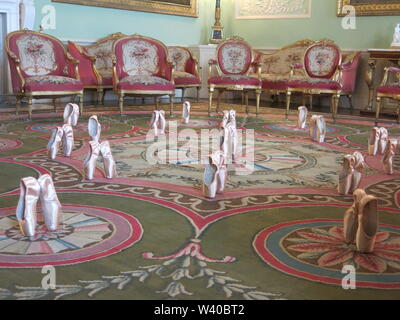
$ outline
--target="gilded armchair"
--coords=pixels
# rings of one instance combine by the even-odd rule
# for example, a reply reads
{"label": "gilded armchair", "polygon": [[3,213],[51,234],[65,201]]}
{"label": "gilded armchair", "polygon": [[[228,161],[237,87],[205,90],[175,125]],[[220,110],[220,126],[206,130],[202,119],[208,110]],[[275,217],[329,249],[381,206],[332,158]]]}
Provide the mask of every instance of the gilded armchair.
{"label": "gilded armchair", "polygon": [[157,40],[139,35],[134,35],[121,38],[115,41],[113,48],[113,54],[112,58],[113,64],[113,85],[114,91],[119,97],[119,106],[121,114],[123,113],[124,96],[140,96],[138,97],[152,96],[156,98],[156,107],[158,110],[159,97],[168,95],[170,99],[170,115],[173,115],[173,100],[175,88],[173,73],[173,65],[168,59],[168,49],[163,43]]}
{"label": "gilded armchair", "polygon": [[185,94],[186,89],[191,88],[197,88],[197,102],[199,99],[199,93],[201,86],[201,80],[199,72],[199,68],[197,58],[193,56],[192,52],[188,48],[177,46],[168,47],[169,56],[169,60],[174,63],[174,75],[175,87],[182,90],[182,101],[183,101]]}
{"label": "gilded armchair", "polygon": [[61,41],[54,37],[46,34],[25,29],[9,33],[6,37],[5,44],[7,54],[10,67],[11,79],[13,92],[17,100],[16,107],[18,115],[22,98],[26,98],[28,102],[28,114],[30,119],[32,115],[32,100],[35,99],[53,98],[54,110],[56,111],[55,99],[60,97],[71,96],[78,96],[80,105],[81,113],[83,110],[83,85],[79,78],[78,67],[78,61],[71,56],[66,50]]}
{"label": "gilded armchair", "polygon": [[[386,98],[398,101],[397,102],[397,123],[400,123],[400,68],[394,67],[386,67],[383,79],[380,85],[376,90],[376,97],[377,95],[376,102],[377,100],[376,107],[376,111],[375,126],[377,126],[381,109],[382,103],[382,99]],[[391,75],[393,78],[395,79],[391,79]]]}
{"label": "gilded armchair", "polygon": [[[332,96],[331,103],[331,111],[333,119],[335,120],[339,101],[342,91],[343,86],[342,81],[342,68],[341,63],[342,57],[340,49],[330,40],[321,40],[311,45],[305,52],[302,64],[292,64],[291,71],[286,95],[287,99],[286,112],[286,118],[288,118],[292,92],[299,92],[310,96],[310,105],[312,105],[312,95],[328,94]],[[303,70],[307,76],[303,79],[295,79],[295,70]]]}
{"label": "gilded armchair", "polygon": [[259,115],[259,107],[261,91],[261,86],[260,69],[257,67],[257,76],[250,76],[250,72],[256,63],[254,62],[253,51],[250,45],[241,38],[235,37],[221,42],[216,49],[216,60],[209,60],[209,76],[208,80],[209,94],[209,102],[208,113],[211,114],[211,109],[214,90],[218,90],[217,112],[220,112],[220,94],[225,91],[241,91],[244,93],[246,102],[246,111],[248,114],[248,91],[254,91],[256,96],[256,114]]}
{"label": "gilded armchair", "polygon": [[125,36],[127,36],[121,33],[115,33],[101,39],[90,45],[86,46],[81,46],[73,42],[69,41],[67,46],[70,54],[79,61],[78,67],[80,78],[84,86],[84,89],[91,89],[97,90],[98,96],[98,102],[99,104],[103,103],[105,89],[113,89],[112,78],[112,51],[113,45],[116,40]]}

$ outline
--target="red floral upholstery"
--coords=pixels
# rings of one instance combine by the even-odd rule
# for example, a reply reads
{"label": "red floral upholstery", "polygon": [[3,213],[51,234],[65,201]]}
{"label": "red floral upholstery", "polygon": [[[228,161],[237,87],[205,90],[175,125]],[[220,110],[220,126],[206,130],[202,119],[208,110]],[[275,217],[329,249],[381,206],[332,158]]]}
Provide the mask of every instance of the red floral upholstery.
{"label": "red floral upholstery", "polygon": [[[297,63],[292,66],[292,70],[288,84],[287,93],[286,117],[288,117],[292,92],[299,92],[310,96],[310,108],[312,108],[312,95],[317,94],[329,94],[333,96],[332,103],[332,116],[334,120],[343,86],[342,80],[340,76],[341,63],[342,57],[340,49],[330,40],[323,40],[311,44],[304,54],[304,61],[301,63]],[[307,76],[303,79],[296,79],[294,76],[295,71],[303,68]]]}
{"label": "red floral upholstery", "polygon": [[[216,52],[216,59],[209,59],[209,73],[208,82],[210,99],[209,97],[209,114],[211,113],[212,99],[214,90],[218,90],[218,93],[225,90],[236,91],[243,91],[246,98],[246,110],[248,113],[248,91],[255,91],[256,97],[256,113],[259,114],[259,106],[261,91],[261,79],[258,71],[257,76],[249,76],[252,66],[255,64],[252,49],[249,44],[239,37],[234,37],[224,41],[218,45]],[[219,110],[219,100],[218,98],[217,113]]]}
{"label": "red floral upholstery", "polygon": [[329,43],[316,43],[308,48],[305,53],[304,60],[304,67],[309,77],[314,78],[321,78],[330,79],[335,73],[341,61],[341,54],[340,50],[336,45]]}
{"label": "red floral upholstery", "polygon": [[361,53],[359,52],[355,52],[357,53],[349,54],[343,57],[343,62],[341,66],[342,72],[342,91],[347,94],[350,94],[354,92],[356,84],[357,73],[359,64],[361,59]]}
{"label": "red floral upholstery", "polygon": [[385,86],[380,86],[377,88],[377,92],[379,93],[386,94],[391,94],[396,95],[400,94],[400,86],[398,85],[383,85]]}
{"label": "red floral upholstery", "polygon": [[[29,116],[31,116],[32,98],[36,98],[54,96],[78,95],[82,99],[82,93],[83,85],[79,78],[77,67],[78,62],[67,53],[61,41],[51,36],[46,34],[28,30],[22,30],[9,33],[6,38],[6,49],[10,66],[11,76],[13,91],[17,97],[17,113],[20,100],[20,97],[25,96],[28,98],[29,110]],[[82,100],[81,102],[81,112],[82,110]]]}
{"label": "red floral upholstery", "polygon": [[172,98],[175,88],[172,63],[168,59],[168,51],[165,45],[158,40],[138,35],[134,35],[121,38],[114,43],[113,50],[113,64],[113,81],[114,89],[120,97],[120,110],[122,113],[123,107],[123,97],[126,95],[150,95],[154,96],[169,95],[171,99],[171,114],[173,109]]}
{"label": "red floral upholstery", "polygon": [[184,47],[172,46],[168,48],[168,55],[169,59],[174,65],[174,79],[176,88],[182,89],[182,100],[184,96],[186,88],[195,87],[197,88],[197,92],[199,95],[199,90],[201,86],[201,81],[198,68],[198,62],[189,49]]}

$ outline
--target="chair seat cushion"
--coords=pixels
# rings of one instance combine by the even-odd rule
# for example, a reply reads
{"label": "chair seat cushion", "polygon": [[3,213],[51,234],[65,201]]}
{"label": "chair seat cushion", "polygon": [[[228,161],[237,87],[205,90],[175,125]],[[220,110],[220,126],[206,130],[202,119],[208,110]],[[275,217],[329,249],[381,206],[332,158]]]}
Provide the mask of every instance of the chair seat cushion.
{"label": "chair seat cushion", "polygon": [[175,87],[173,83],[165,79],[158,77],[154,76],[142,75],[132,75],[134,76],[129,76],[122,79],[118,84],[118,88],[123,90],[144,91],[174,91]]}
{"label": "chair seat cushion", "polygon": [[261,81],[257,78],[241,75],[225,75],[227,76],[215,77],[211,77],[208,81],[209,84],[220,85],[236,85],[257,86],[261,86]]}
{"label": "chair seat cushion", "polygon": [[83,90],[83,86],[82,81],[71,78],[62,76],[50,75],[45,75],[41,76],[35,76],[27,78],[25,85],[25,90],[29,92],[42,91],[79,91]]}
{"label": "chair seat cushion", "polygon": [[201,83],[199,78],[192,74],[186,72],[178,71],[176,73],[175,71],[175,76],[174,81],[175,79],[175,85],[179,86],[180,85],[200,85]]}
{"label": "chair seat cushion", "polygon": [[301,80],[297,80],[288,82],[288,87],[291,88],[307,89],[336,90],[340,90],[342,86],[339,82],[327,79],[313,78],[311,79]]}
{"label": "chair seat cushion", "polygon": [[273,90],[286,91],[288,87],[288,81],[278,81],[262,80],[262,88],[268,90]]}
{"label": "chair seat cushion", "polygon": [[102,85],[105,86],[112,86],[113,84],[112,77],[103,77],[102,80]]}
{"label": "chair seat cushion", "polygon": [[400,85],[384,85],[386,86],[381,86],[377,88],[377,92],[379,93],[386,94],[393,94],[395,95],[400,94]]}

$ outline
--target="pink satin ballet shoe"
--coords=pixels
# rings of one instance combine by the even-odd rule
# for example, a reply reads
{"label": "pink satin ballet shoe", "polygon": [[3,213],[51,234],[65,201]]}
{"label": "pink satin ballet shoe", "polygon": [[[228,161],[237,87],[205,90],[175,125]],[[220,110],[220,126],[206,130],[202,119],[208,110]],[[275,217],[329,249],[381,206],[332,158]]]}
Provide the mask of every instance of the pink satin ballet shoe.
{"label": "pink satin ballet shoe", "polygon": [[344,219],[344,230],[343,230],[345,241],[348,244],[352,244],[354,241],[356,237],[356,233],[358,228],[358,211],[361,200],[366,194],[364,190],[362,189],[358,189],[354,191],[353,196],[354,201],[352,207],[351,207],[345,212]]}
{"label": "pink satin ballet shoe", "polygon": [[74,144],[74,138],[72,126],[67,124],[64,124],[62,128],[63,134],[62,140],[63,142],[63,148],[64,156],[66,157],[70,157],[73,150]]}
{"label": "pink satin ballet shoe", "polygon": [[353,176],[355,160],[353,155],[345,155],[343,159],[343,165],[342,169],[339,174],[338,192],[342,195],[347,195],[351,192],[352,188]]}
{"label": "pink satin ballet shoe", "polygon": [[75,104],[71,103],[68,103],[65,108],[64,111],[64,123],[68,124],[72,126],[76,126],[78,122],[79,116],[79,106]]}
{"label": "pink satin ballet shoe", "polygon": [[235,162],[236,160],[237,147],[238,139],[236,127],[235,127],[233,122],[228,122],[223,131],[223,139],[221,147],[221,150],[223,153],[227,162],[230,163],[230,161]]}
{"label": "pink satin ballet shoe", "polygon": [[103,141],[100,145],[100,152],[103,158],[105,176],[109,179],[113,179],[113,178],[117,177],[116,166],[116,164],[114,160],[112,155],[110,146],[109,141]]}
{"label": "pink satin ballet shoe", "polygon": [[316,141],[320,143],[323,143],[325,139],[326,133],[326,125],[325,118],[322,116],[318,116],[316,122]]}
{"label": "pink satin ballet shoe", "polygon": [[100,124],[96,115],[93,115],[89,118],[88,123],[88,132],[92,139],[92,141],[94,141],[99,142],[101,134],[101,124]]}
{"label": "pink satin ballet shoe", "polygon": [[386,128],[382,127],[380,129],[379,145],[378,150],[380,154],[384,154],[389,138],[388,131]]}
{"label": "pink satin ballet shoe", "polygon": [[231,123],[234,128],[235,126],[235,130],[237,126],[236,121],[236,111],[232,109],[229,112],[229,118],[228,123]]}
{"label": "pink satin ballet shoe", "polygon": [[190,102],[186,101],[183,103],[182,118],[182,122],[185,124],[189,124],[190,115],[190,111],[191,107]]}
{"label": "pink satin ballet shoe", "polygon": [[317,123],[316,125],[318,115],[313,115],[310,120],[310,124],[309,133],[311,140],[316,141],[317,137],[316,130],[317,132]]}
{"label": "pink satin ballet shoe", "polygon": [[218,184],[218,168],[214,161],[213,157],[209,155],[208,159],[209,163],[205,164],[205,168],[203,182],[203,193],[205,197],[210,198],[215,198],[217,192]]}
{"label": "pink satin ballet shoe", "polygon": [[377,127],[375,127],[371,129],[371,132],[368,141],[368,154],[371,155],[375,156],[377,154],[378,150],[379,143],[380,137],[380,129]]}
{"label": "pink satin ballet shoe", "polygon": [[158,125],[159,134],[162,135],[166,134],[165,133],[166,123],[165,115],[165,111],[164,110],[160,110],[159,112]]}
{"label": "pink satin ballet shoe", "polygon": [[382,160],[383,167],[386,174],[391,175],[394,173],[393,168],[393,159],[396,154],[396,153],[398,146],[398,141],[396,140],[390,139],[387,144],[384,153]]}
{"label": "pink satin ballet shoe", "polygon": [[31,177],[27,177],[20,180],[20,196],[16,211],[16,216],[21,232],[24,236],[33,237],[35,233],[37,222],[37,215],[36,208],[37,202],[39,198],[40,192],[40,186],[38,182],[35,178]]}
{"label": "pink satin ballet shoe", "polygon": [[359,152],[357,152],[357,151],[353,153],[354,161],[354,168],[352,180],[352,184],[351,188],[350,193],[357,189],[358,189],[359,186],[362,178],[362,175],[366,166],[363,155]]}
{"label": "pink satin ballet shoe", "polygon": [[52,135],[48,143],[47,147],[48,151],[48,155],[50,159],[54,160],[56,158],[62,139],[64,132],[63,134],[63,130],[61,127],[57,127],[52,130]]}
{"label": "pink satin ballet shoe", "polygon": [[226,160],[223,152],[221,151],[217,151],[212,155],[213,161],[217,166],[218,170],[217,175],[217,189],[216,193],[220,194],[224,192],[227,176],[227,171]]}
{"label": "pink satin ballet shoe", "polygon": [[226,124],[228,123],[230,115],[229,111],[225,110],[223,112],[223,117],[221,122],[220,125],[221,128],[225,128]]}
{"label": "pink satin ballet shoe", "polygon": [[150,129],[153,130],[155,138],[156,137],[158,136],[158,130],[159,114],[158,110],[154,110],[152,113],[152,117],[150,121]]}
{"label": "pink satin ballet shoe", "polygon": [[84,163],[84,166],[86,170],[86,177],[88,180],[92,180],[94,175],[94,172],[96,168],[96,164],[100,151],[100,144],[96,141],[90,141],[89,143],[90,149],[89,153]]}
{"label": "pink satin ballet shoe", "polygon": [[44,174],[39,177],[38,182],[40,186],[40,197],[45,224],[48,230],[53,231],[57,230],[61,221],[61,205],[57,196],[53,181],[50,175]]}
{"label": "pink satin ballet shoe", "polygon": [[305,129],[306,127],[307,113],[308,111],[306,107],[305,106],[301,106],[299,107],[298,108],[298,119],[297,128],[300,129]]}
{"label": "pink satin ballet shoe", "polygon": [[356,242],[357,250],[362,253],[369,253],[373,252],[375,243],[375,239],[378,228],[378,219],[377,204],[378,202],[376,197],[369,195],[363,197],[361,201],[359,206],[358,219],[358,228],[356,236]]}

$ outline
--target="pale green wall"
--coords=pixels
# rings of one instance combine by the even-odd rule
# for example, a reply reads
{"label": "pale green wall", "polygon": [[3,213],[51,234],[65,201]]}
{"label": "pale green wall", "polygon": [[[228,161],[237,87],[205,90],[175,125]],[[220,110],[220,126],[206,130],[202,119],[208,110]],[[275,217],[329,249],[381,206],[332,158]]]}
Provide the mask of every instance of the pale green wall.
{"label": "pale green wall", "polygon": [[128,34],[138,33],[159,39],[167,44],[188,45],[205,44],[210,34],[210,28],[214,21],[214,16],[215,0],[199,0],[199,18],[194,18],[125,10],[68,4],[51,2],[51,0],[35,0],[36,17],[35,20],[35,30],[38,29],[43,16],[41,13],[43,6],[50,4],[56,8],[56,30],[46,30],[45,32],[64,39],[71,39],[94,40],[115,32],[122,32]]}
{"label": "pale green wall", "polygon": [[[35,0],[36,10],[36,20],[35,29],[38,29],[42,17],[41,10],[44,5],[51,4],[55,6],[57,15],[57,30],[45,30],[49,33],[64,39],[71,39],[94,40],[115,32],[121,32],[129,34],[138,33],[156,38],[168,44],[189,45],[206,44],[210,35],[210,28],[214,21],[214,12],[215,0],[199,0],[199,18],[193,18],[132,11],[57,3],[51,2],[51,0]],[[337,0],[313,0],[312,17],[308,19],[269,19],[243,20],[235,19],[234,8],[234,0],[222,0],[222,23],[225,28],[225,36],[236,35],[243,36],[253,47],[281,47],[297,40],[308,38],[314,40],[322,38],[328,38],[334,40],[344,49],[349,48],[362,49],[376,47],[386,48],[390,46],[395,23],[400,23],[400,16],[368,17],[357,17],[357,30],[343,30],[341,26],[341,18],[336,17],[336,6]]]}
{"label": "pale green wall", "polygon": [[307,19],[267,19],[247,20],[235,19],[233,0],[221,0],[230,3],[229,7],[224,10],[227,19],[231,21],[230,28],[230,33],[242,36],[247,39],[249,43],[256,47],[281,47],[297,40],[308,38],[314,40],[322,38],[328,38],[334,40],[342,49],[351,48],[359,49],[383,47],[388,48],[392,41],[394,26],[400,22],[400,16],[362,17],[357,17],[357,26],[356,30],[343,30],[341,26],[341,18],[336,16],[337,6],[337,0],[312,0],[312,17]]}

